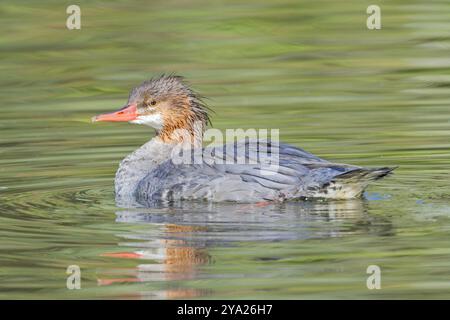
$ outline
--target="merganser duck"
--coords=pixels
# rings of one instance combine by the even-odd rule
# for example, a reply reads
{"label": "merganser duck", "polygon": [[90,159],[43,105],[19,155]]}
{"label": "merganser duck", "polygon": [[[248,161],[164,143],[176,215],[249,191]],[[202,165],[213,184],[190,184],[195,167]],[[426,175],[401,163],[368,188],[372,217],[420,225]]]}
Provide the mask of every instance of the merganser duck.
{"label": "merganser duck", "polygon": [[[172,75],[164,75],[144,82],[131,91],[126,106],[115,112],[103,114],[93,117],[93,121],[127,122],[146,125],[156,129],[156,136],[121,161],[115,177],[115,194],[117,203],[137,203],[142,204],[158,201],[193,200],[206,200],[215,202],[228,201],[252,203],[314,198],[345,199],[360,197],[369,183],[390,174],[395,167],[367,168],[330,162],[297,147],[268,140],[244,140],[221,146],[203,148],[202,143],[204,129],[210,122],[208,108],[200,96],[188,86],[183,77]],[[174,152],[181,144],[184,151],[187,146],[202,156],[201,162],[181,163],[172,160]],[[241,158],[248,162],[232,163],[224,161],[224,155],[228,157],[229,151],[245,150]],[[264,169],[264,165],[272,154],[277,154],[277,169]],[[252,154],[258,161],[251,163]],[[232,154],[232,159],[236,160],[236,156]]]}

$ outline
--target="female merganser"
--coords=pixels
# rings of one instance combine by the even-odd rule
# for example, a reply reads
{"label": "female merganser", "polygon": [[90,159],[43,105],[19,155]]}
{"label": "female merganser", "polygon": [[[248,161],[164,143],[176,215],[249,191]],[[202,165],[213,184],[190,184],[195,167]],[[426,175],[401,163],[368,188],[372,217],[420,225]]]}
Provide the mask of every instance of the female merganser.
{"label": "female merganser", "polygon": [[[267,140],[245,140],[224,146],[203,148],[202,143],[204,129],[209,122],[208,109],[199,95],[189,88],[181,76],[165,75],[144,82],[130,92],[127,105],[118,111],[96,116],[92,121],[120,121],[147,125],[156,129],[156,136],[124,159],[121,163],[115,177],[115,188],[116,200],[120,203],[138,203],[142,205],[156,201],[191,200],[197,199],[214,201],[261,202],[281,200],[313,198],[346,199],[360,197],[369,182],[388,175],[394,168],[389,167],[375,168],[367,168],[330,162],[316,156],[296,147]],[[196,154],[201,153],[201,161],[182,162],[174,161],[173,155],[190,148]],[[230,151],[244,150],[239,163],[228,161]],[[277,162],[275,167],[265,165],[275,153]],[[240,158],[233,154],[231,160]]]}

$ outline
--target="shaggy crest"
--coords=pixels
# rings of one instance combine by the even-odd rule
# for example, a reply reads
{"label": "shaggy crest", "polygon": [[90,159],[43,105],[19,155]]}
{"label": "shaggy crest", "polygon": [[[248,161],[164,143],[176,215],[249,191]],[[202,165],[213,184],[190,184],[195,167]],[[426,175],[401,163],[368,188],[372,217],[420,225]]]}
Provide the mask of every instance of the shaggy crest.
{"label": "shaggy crest", "polygon": [[203,101],[201,96],[191,89],[185,81],[183,77],[175,75],[162,75],[162,76],[145,81],[139,86],[133,89],[129,96],[128,103],[134,103],[148,105],[154,100],[155,106],[162,113],[164,120],[164,124],[162,129],[158,130],[158,136],[165,142],[175,141],[179,142],[181,139],[179,132],[181,130],[188,131],[190,135],[197,134],[201,137],[207,125],[211,123],[208,113],[209,109]]}

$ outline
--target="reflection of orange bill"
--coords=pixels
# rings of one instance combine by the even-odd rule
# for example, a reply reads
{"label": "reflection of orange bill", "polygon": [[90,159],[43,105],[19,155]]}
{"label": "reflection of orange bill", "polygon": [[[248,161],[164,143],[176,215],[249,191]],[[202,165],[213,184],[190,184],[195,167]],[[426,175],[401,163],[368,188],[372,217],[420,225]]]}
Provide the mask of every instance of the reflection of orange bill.
{"label": "reflection of orange bill", "polygon": [[139,282],[141,281],[137,278],[118,278],[114,279],[97,279],[97,281],[98,285],[102,286],[111,285],[117,283],[126,283],[135,282]]}
{"label": "reflection of orange bill", "polygon": [[143,255],[139,253],[133,252],[113,252],[109,253],[104,253],[99,256],[110,257],[118,258],[133,259],[139,259],[143,257]]}

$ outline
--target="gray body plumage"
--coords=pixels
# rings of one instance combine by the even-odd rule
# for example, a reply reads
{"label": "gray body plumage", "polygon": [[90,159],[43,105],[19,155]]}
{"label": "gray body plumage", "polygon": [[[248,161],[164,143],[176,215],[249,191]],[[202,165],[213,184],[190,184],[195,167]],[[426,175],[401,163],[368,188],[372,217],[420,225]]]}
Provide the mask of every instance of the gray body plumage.
{"label": "gray body plumage", "polygon": [[[116,175],[115,183],[116,199],[120,205],[125,206],[148,203],[156,201],[189,200],[205,200],[217,202],[225,201],[246,202],[275,201],[310,198],[348,199],[360,196],[370,181],[380,178],[390,173],[394,168],[380,168],[372,169],[349,165],[332,163],[311,154],[299,148],[285,144],[271,144],[264,141],[243,141],[230,145],[197,149],[202,155],[200,163],[180,163],[174,160],[174,146],[161,142],[158,138],[154,138],[124,159],[121,163]],[[278,156],[275,166],[265,165],[273,162],[273,150]],[[241,156],[238,162],[236,154]]]}

